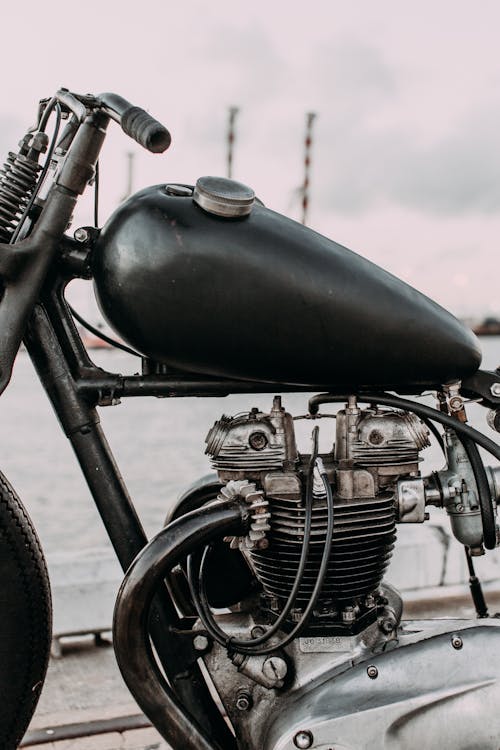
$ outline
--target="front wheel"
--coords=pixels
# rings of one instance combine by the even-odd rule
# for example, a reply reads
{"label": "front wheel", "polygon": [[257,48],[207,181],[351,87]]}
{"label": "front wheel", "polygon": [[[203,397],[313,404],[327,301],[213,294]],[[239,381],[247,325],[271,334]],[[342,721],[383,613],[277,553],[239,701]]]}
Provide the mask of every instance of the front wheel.
{"label": "front wheel", "polygon": [[36,533],[20,500],[4,476],[0,472],[0,749],[5,750],[15,750],[23,737],[37,704],[47,669],[51,635],[51,599],[46,565]]}

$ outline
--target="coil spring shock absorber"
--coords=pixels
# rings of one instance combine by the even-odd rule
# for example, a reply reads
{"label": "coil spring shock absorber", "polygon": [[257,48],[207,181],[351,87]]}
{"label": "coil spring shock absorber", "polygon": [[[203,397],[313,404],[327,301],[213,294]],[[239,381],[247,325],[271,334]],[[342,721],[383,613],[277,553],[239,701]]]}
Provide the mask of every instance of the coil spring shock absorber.
{"label": "coil spring shock absorber", "polygon": [[36,186],[41,166],[38,162],[39,154],[46,150],[47,140],[45,133],[39,132],[35,134],[27,133],[20,143],[20,149],[18,153],[10,152],[0,172],[0,242],[9,243],[16,228],[22,215],[26,208]]}

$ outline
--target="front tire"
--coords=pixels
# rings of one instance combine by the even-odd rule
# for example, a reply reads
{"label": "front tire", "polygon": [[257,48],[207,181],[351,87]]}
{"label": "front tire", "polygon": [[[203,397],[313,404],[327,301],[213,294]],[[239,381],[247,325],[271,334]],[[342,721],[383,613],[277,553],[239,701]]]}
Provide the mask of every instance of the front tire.
{"label": "front tire", "polygon": [[0,472],[0,749],[5,750],[16,750],[27,728],[36,707],[47,669],[50,649],[52,617],[50,591],[46,565],[37,535],[19,498],[4,476]]}

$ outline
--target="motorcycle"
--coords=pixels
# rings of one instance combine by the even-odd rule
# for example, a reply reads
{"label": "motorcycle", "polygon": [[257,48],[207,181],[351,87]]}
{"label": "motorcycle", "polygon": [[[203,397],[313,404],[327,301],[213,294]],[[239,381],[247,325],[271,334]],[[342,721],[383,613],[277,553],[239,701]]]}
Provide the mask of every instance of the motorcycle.
{"label": "motorcycle", "polygon": [[[16,353],[23,342],[80,465],[124,573],[114,613],[113,644],[121,672],[138,705],[172,747],[184,750],[265,750],[385,748],[497,748],[500,735],[500,620],[489,617],[472,559],[499,545],[500,467],[485,465],[479,447],[499,461],[499,444],[467,424],[467,402],[476,401],[488,410],[488,425],[500,432],[500,371],[480,370],[481,355],[476,337],[451,314],[403,282],[349,250],[264,206],[249,187],[226,178],[201,177],[195,185],[167,183],[143,189],[122,203],[103,226],[78,227],[72,237],[67,233],[78,198],[98,176],[98,159],[110,119],[150,152],[161,153],[170,145],[170,133],[147,113],[116,94],[80,95],[63,89],[40,102],[37,121],[8,156],[0,177],[0,393],[8,386]],[[215,471],[185,491],[158,534],[148,542],[99,423],[97,410],[129,397],[224,396],[235,393],[270,394],[268,409],[223,416],[208,431],[206,452]],[[0,477],[0,555],[2,616],[0,620],[0,747],[10,750],[20,743],[42,689],[50,646],[50,592],[46,567],[36,533],[14,489]],[[426,522],[432,506],[446,509],[455,538],[465,549],[478,620],[402,620],[402,597],[384,578],[395,543],[397,524]],[[142,373],[121,375],[96,367],[83,344],[64,290],[76,278],[92,280],[102,314],[128,350],[141,356]],[[423,476],[418,464],[431,439],[441,448],[446,467]],[[294,421],[311,421],[311,453],[298,452]],[[310,394],[306,413],[292,416],[283,405],[289,392]],[[333,425],[330,451],[319,452],[319,424]],[[431,393],[436,407],[416,398]]]}

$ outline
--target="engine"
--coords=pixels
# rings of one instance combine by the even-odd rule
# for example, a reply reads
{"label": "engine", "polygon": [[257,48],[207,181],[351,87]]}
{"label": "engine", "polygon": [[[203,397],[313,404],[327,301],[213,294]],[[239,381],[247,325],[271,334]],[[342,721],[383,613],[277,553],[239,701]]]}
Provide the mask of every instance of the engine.
{"label": "engine", "polygon": [[[321,589],[306,625],[308,635],[352,635],[364,630],[387,610],[387,596],[381,588],[382,579],[389,563],[395,540],[397,521],[423,521],[425,500],[418,468],[420,451],[428,445],[428,430],[417,417],[403,412],[383,410],[375,407],[360,409],[354,398],[336,415],[336,437],[331,452],[320,456],[333,497],[334,519],[331,550]],[[243,495],[252,509],[252,526],[247,537],[228,540],[232,547],[240,550],[261,586],[260,617],[270,622],[282,611],[292,592],[304,544],[307,502],[309,492],[311,513],[308,556],[300,585],[284,629],[290,629],[302,619],[318,579],[327,531],[327,493],[317,467],[311,467],[311,456],[297,453],[293,417],[283,409],[280,397],[275,397],[270,414],[265,414],[256,409],[233,417],[223,416],[209,432],[206,451],[224,486],[222,496]]]}
{"label": "engine", "polygon": [[[169,692],[152,663],[147,630],[137,640],[148,602],[165,579],[182,620],[175,620],[170,633],[195,661],[241,750],[359,750],[363,748],[497,748],[500,731],[500,620],[489,615],[471,559],[499,541],[496,506],[500,499],[500,467],[487,468],[467,441],[465,404],[454,386],[438,393],[441,412],[385,393],[362,408],[354,395],[344,400],[336,414],[317,414],[318,405],[340,400],[333,393],[311,397],[307,416],[292,418],[276,396],[268,413],[255,409],[218,420],[207,435],[207,452],[218,475],[203,478],[181,498],[171,522],[147,545],[127,574],[119,594],[115,614],[115,637],[120,667],[140,696],[145,673],[148,686],[147,708],[160,706],[168,723],[176,713],[175,687]],[[477,619],[402,620],[402,599],[384,579],[395,543],[398,523],[424,523],[433,504],[446,510],[454,536],[465,546]],[[423,477],[418,465],[431,433],[444,454],[445,468]],[[297,450],[296,419],[312,420],[311,453]],[[319,420],[335,419],[335,431],[319,451]],[[156,690],[168,708],[156,699]]]}
{"label": "engine", "polygon": [[[479,683],[470,681],[470,662],[456,654],[468,654],[485,687],[483,699],[493,705],[500,699],[500,683],[496,676],[500,623],[492,618],[486,631],[479,625],[471,629],[471,621],[445,620],[402,622],[402,601],[397,590],[384,580],[395,543],[398,523],[423,523],[429,516],[425,508],[434,504],[447,510],[454,536],[465,546],[469,557],[484,553],[485,541],[477,471],[469,460],[466,445],[450,425],[441,435],[435,426],[410,413],[372,403],[362,408],[352,395],[334,415],[310,413],[293,419],[276,396],[268,414],[256,409],[217,420],[206,438],[206,451],[220,480],[209,485],[220,500],[235,499],[248,510],[245,536],[225,538],[193,553],[186,569],[190,596],[198,617],[193,645],[203,661],[241,747],[251,750],[292,750],[299,748],[413,747],[415,737],[426,737],[426,746],[435,747],[434,738],[443,738],[443,713],[433,711],[446,671],[446,716],[457,747],[475,746],[472,740],[482,731],[483,723],[468,721],[469,694]],[[446,468],[424,477],[420,471],[421,452],[429,445],[430,429],[443,451]],[[298,452],[294,420],[307,419],[313,423],[311,453]],[[500,497],[500,468],[488,469],[488,493],[497,536],[496,504]],[[316,419],[335,418],[330,450],[320,453]],[[410,662],[421,682],[416,686],[409,677]],[[478,595],[474,599],[479,617],[484,601]],[[210,601],[214,581],[218,581],[217,598]],[[450,391],[449,398],[457,409],[457,394]],[[231,587],[231,597],[220,596]],[[210,554],[217,558],[210,568]]]}

